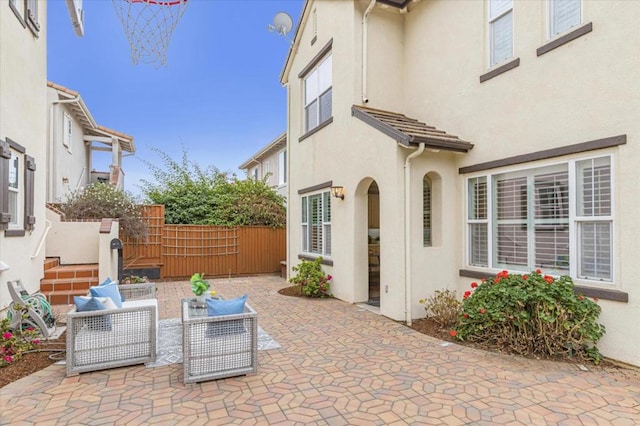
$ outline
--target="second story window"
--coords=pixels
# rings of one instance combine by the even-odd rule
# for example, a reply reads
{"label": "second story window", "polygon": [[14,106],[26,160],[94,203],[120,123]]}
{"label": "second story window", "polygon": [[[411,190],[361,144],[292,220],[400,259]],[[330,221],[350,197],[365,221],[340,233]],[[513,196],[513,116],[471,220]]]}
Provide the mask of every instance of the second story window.
{"label": "second story window", "polygon": [[580,24],[582,20],[581,0],[549,0],[549,38],[552,38]]}
{"label": "second story window", "polygon": [[281,186],[287,183],[286,175],[286,151],[281,151],[278,155],[278,185]]}
{"label": "second story window", "polygon": [[489,12],[489,44],[490,66],[493,66],[513,57],[513,0],[489,0],[488,4]]}
{"label": "second story window", "polygon": [[31,30],[36,37],[40,30],[40,27],[38,15],[38,0],[26,0],[26,13],[25,20],[27,25]]}
{"label": "second story window", "polygon": [[304,80],[304,99],[305,121],[305,132],[312,130],[332,117],[332,55],[330,54],[324,58],[312,72],[310,72]]}

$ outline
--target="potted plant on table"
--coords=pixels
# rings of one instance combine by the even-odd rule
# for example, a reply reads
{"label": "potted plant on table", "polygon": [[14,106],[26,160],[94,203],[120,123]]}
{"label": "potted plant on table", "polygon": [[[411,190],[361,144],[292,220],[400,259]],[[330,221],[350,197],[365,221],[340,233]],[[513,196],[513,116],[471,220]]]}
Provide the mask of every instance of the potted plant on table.
{"label": "potted plant on table", "polygon": [[200,305],[204,305],[205,303],[206,292],[210,289],[210,285],[204,278],[204,273],[195,273],[190,277],[191,288],[193,292],[196,296],[196,302]]}

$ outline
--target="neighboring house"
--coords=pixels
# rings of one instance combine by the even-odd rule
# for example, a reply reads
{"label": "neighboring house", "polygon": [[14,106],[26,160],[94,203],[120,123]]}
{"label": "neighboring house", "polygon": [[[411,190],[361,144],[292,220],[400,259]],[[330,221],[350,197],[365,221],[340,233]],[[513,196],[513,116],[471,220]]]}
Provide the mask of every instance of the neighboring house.
{"label": "neighboring house", "polygon": [[634,339],[640,319],[640,231],[637,165],[640,161],[640,25],[640,2],[572,0],[568,1],[328,0],[307,0],[280,81],[288,87],[288,154],[290,158],[288,208],[288,270],[301,260],[322,256],[325,269],[333,275],[332,294],[345,301],[379,304],[382,315],[409,322],[426,314],[418,301],[444,288],[465,292],[472,281],[506,270],[526,273],[539,268],[551,275],[571,275],[580,293],[598,298],[607,332],[598,346],[606,356],[640,366],[640,339]]}
{"label": "neighboring house", "polygon": [[[134,155],[135,149],[133,137],[98,125],[78,92],[56,84],[49,81],[47,97],[49,108],[48,154],[46,167],[47,173],[47,202],[62,202],[69,192],[75,191],[93,182],[107,182],[124,190],[124,172],[122,166],[123,152]],[[111,152],[111,163],[108,171],[95,171],[93,165],[95,151]]]}
{"label": "neighboring house", "polygon": [[38,290],[43,273],[44,251],[42,247],[46,233],[45,219],[47,116],[46,81],[47,3],[38,1],[10,0],[0,2],[0,310],[7,307],[10,299],[6,283],[11,280],[22,279],[26,289],[32,293]]}
{"label": "neighboring house", "polygon": [[287,196],[287,152],[286,147],[287,141],[286,132],[279,136],[239,166],[239,169],[243,170],[249,178],[261,180],[267,177],[267,184],[276,190],[279,195]]}

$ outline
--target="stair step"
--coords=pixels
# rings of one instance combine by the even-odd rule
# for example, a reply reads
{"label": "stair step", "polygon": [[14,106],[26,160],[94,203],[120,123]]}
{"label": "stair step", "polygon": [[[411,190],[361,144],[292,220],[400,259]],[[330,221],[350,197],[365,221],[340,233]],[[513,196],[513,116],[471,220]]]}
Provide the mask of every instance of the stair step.
{"label": "stair step", "polygon": [[98,278],[87,278],[81,277],[79,278],[68,278],[46,279],[42,279],[40,283],[40,290],[44,293],[52,291],[84,290],[85,294],[90,289],[88,288],[99,284]]}
{"label": "stair step", "polygon": [[88,291],[76,290],[55,290],[57,291],[43,292],[43,293],[51,305],[69,305],[74,304],[74,296],[86,296]]}
{"label": "stair step", "polygon": [[66,265],[58,266],[45,270],[44,279],[62,279],[85,278],[98,278],[99,272],[98,264],[89,264],[85,265]]}
{"label": "stair step", "polygon": [[52,268],[59,266],[59,258],[46,258],[44,262],[44,269],[45,271]]}

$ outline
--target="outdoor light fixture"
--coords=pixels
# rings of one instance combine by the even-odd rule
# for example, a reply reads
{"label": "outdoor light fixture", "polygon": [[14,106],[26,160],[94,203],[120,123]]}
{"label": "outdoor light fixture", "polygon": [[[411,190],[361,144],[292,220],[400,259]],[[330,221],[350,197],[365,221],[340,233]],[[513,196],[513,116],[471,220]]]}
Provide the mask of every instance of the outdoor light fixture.
{"label": "outdoor light fixture", "polygon": [[334,197],[339,198],[344,201],[345,191],[343,186],[332,186],[331,188],[331,192]]}

